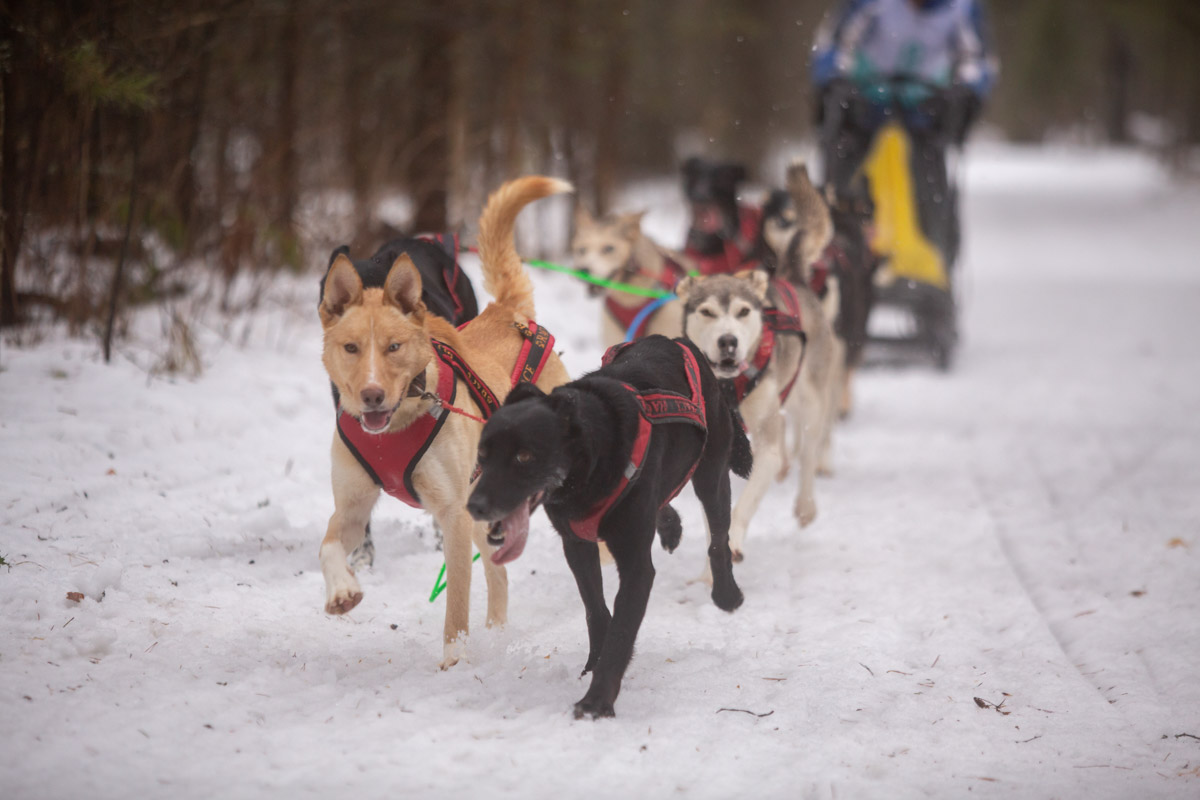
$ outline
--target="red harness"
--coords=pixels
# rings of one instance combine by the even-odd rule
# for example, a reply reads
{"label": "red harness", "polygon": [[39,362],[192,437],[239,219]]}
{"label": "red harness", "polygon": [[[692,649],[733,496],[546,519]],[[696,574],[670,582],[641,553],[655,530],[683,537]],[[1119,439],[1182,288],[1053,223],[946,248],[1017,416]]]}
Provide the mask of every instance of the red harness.
{"label": "red harness", "polygon": [[749,261],[762,226],[762,212],[760,208],[738,205],[739,228],[737,236],[732,239],[724,239],[722,252],[706,255],[689,248],[684,252],[697,262],[699,272],[704,275],[731,273],[754,266]]}
{"label": "red harness", "polygon": [[852,268],[847,255],[835,237],[823,252],[821,256],[813,265],[812,276],[808,283],[809,287],[820,299],[824,299],[828,291],[828,276],[836,267],[846,272]]}
{"label": "red harness", "polygon": [[[699,366],[693,353],[685,344],[678,343],[683,353],[683,364],[690,391],[690,398],[671,391],[640,391],[627,384],[623,384],[639,404],[638,430],[629,457],[629,461],[617,485],[610,494],[592,507],[583,518],[568,520],[571,531],[579,538],[591,542],[598,542],[600,526],[605,516],[627,493],[640,474],[649,448],[653,425],[679,423],[694,425],[707,435],[706,406],[702,391]],[[691,479],[699,460],[698,456],[684,478],[665,500],[660,504],[660,508],[670,502]],[[629,343],[612,346],[604,355],[603,364],[610,364]]]}
{"label": "red harness", "polygon": [[[635,339],[640,337],[652,314],[644,318],[636,330],[631,332],[631,327],[638,316],[646,307],[655,302],[657,298],[646,298],[635,306],[626,306],[619,303],[610,294],[605,300],[605,309],[618,323],[625,332],[628,339]],[[659,285],[666,289],[671,290],[687,273],[683,266],[668,257],[664,256],[664,263],[663,270],[655,279]]]}
{"label": "red harness", "polygon": [[[757,387],[773,354],[777,334],[796,335],[806,342],[806,335],[803,330],[799,300],[794,288],[784,280],[772,279],[772,284],[783,301],[784,309],[771,307],[763,309],[763,326],[759,344],[751,364],[740,374],[734,378],[734,386],[739,403]],[[800,368],[799,362],[796,371],[780,392],[780,403],[786,401],[798,377]]]}
{"label": "red harness", "polygon": [[[337,429],[342,440],[373,480],[388,494],[413,507],[422,508],[412,478],[415,467],[434,440],[446,419],[446,410],[454,404],[458,379],[462,380],[486,419],[500,406],[490,388],[453,348],[438,340],[431,340],[438,371],[436,401],[428,412],[400,430],[378,434],[368,433],[354,417],[338,408]],[[531,321],[528,328],[518,326],[525,338],[511,376],[511,386],[524,382],[536,382],[553,349],[554,337],[544,328]]]}

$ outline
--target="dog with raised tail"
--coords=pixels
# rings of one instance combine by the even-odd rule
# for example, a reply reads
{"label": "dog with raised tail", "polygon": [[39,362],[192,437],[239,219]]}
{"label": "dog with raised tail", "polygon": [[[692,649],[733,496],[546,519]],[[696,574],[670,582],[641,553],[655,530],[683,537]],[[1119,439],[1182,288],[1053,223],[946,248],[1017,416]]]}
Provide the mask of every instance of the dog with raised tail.
{"label": "dog with raised tail", "polygon": [[337,253],[325,276],[319,313],[324,332],[323,363],[334,386],[337,411],[332,447],[332,481],[335,507],[319,552],[326,586],[325,612],[344,615],[363,600],[362,588],[347,562],[347,555],[361,542],[380,490],[431,513],[443,531],[447,582],[442,669],[457,663],[468,626],[472,543],[489,558],[482,559],[488,592],[487,625],[502,625],[507,619],[507,578],[502,563],[510,554],[489,544],[487,526],[474,521],[466,509],[483,418],[497,408],[514,384],[533,383],[546,391],[567,381],[569,375],[553,351],[550,333],[536,324],[532,285],[514,246],[513,231],[518,212],[531,201],[572,189],[568,183],[548,177],[529,176],[504,184],[489,199],[480,217],[478,242],[485,289],[496,299],[462,330],[430,312],[422,298],[422,279],[410,256],[401,252],[385,273],[364,277],[345,253]]}

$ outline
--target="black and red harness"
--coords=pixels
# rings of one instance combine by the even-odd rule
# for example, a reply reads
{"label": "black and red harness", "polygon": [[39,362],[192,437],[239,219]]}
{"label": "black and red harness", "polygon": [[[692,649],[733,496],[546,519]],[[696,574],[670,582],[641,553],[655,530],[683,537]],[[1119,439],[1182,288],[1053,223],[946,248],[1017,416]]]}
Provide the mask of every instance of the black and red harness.
{"label": "black and red harness", "polygon": [[694,259],[701,275],[732,273],[744,268],[750,268],[755,265],[751,262],[755,245],[763,224],[762,210],[757,207],[738,205],[738,234],[732,238],[722,238],[723,249],[719,252],[706,254],[690,247],[685,250],[685,254]]}
{"label": "black and red harness", "polygon": [[[446,411],[454,407],[458,379],[462,380],[485,419],[498,409],[500,404],[490,388],[453,347],[434,338],[432,344],[438,374],[436,388],[432,394],[435,402],[428,411],[401,430],[376,434],[365,431],[359,421],[338,406],[337,429],[342,440],[373,480],[388,494],[413,507],[422,507],[412,479],[416,465],[435,439],[447,417]],[[552,351],[554,337],[543,327],[531,321],[527,327],[514,323],[525,339],[510,378],[512,387],[522,382],[536,382]],[[415,379],[423,384],[424,372]]]}
{"label": "black and red harness", "polygon": [[418,239],[437,245],[450,255],[454,266],[444,266],[443,271],[444,282],[455,308],[455,320],[461,320],[465,307],[464,303],[457,290],[461,276],[461,270],[458,260],[459,244],[458,235],[453,233],[431,233],[417,236]]}
{"label": "black and red harness", "polygon": [[[638,429],[629,457],[629,461],[617,485],[610,494],[593,506],[582,518],[569,520],[570,529],[578,538],[591,542],[597,542],[601,524],[605,516],[627,493],[640,474],[648,451],[654,425],[682,423],[696,426],[707,437],[706,406],[702,390],[699,365],[692,351],[682,343],[677,343],[682,351],[684,368],[690,391],[690,397],[666,390],[639,390],[628,384],[623,384],[637,402],[639,410]],[[698,456],[684,478],[661,504],[660,508],[670,502],[690,480],[699,461]],[[629,343],[622,343],[609,348],[603,358],[603,365],[609,365]]]}
{"label": "black and red harness", "polygon": [[813,263],[811,276],[808,282],[808,286],[822,301],[828,293],[828,278],[831,272],[839,269],[846,273],[852,269],[852,265],[845,250],[835,237],[825,249],[818,260]]}
{"label": "black and red harness", "polygon": [[[625,332],[627,342],[640,337],[651,315],[642,315],[642,312],[654,303],[662,304],[661,299],[647,298],[633,306],[621,305],[611,293],[605,300],[605,309],[617,322]],[[687,274],[687,270],[674,260],[664,255],[663,268],[659,274],[655,275],[642,269],[633,261],[618,273],[620,280],[627,280],[628,276],[636,274],[651,278],[661,287],[672,292],[677,283]],[[632,328],[636,323],[636,330]]]}
{"label": "black and red harness", "polygon": [[[772,279],[771,283],[785,308],[769,307],[763,309],[763,325],[761,337],[753,359],[745,370],[733,379],[737,399],[739,403],[757,387],[773,354],[777,335],[796,335],[805,343],[807,338],[803,330],[799,300],[796,290],[786,280]],[[780,392],[780,403],[786,401],[799,375],[801,360],[792,375]]]}

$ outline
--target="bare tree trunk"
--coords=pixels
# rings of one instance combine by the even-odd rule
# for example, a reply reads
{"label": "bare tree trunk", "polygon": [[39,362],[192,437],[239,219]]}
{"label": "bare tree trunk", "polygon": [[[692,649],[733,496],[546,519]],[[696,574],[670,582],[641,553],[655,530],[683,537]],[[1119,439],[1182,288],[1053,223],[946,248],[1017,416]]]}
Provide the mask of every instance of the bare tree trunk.
{"label": "bare tree trunk", "polygon": [[415,44],[416,66],[413,83],[422,89],[412,96],[416,106],[414,140],[421,143],[415,148],[407,171],[416,204],[413,226],[415,231],[442,231],[446,229],[448,191],[451,181],[449,127],[452,94],[456,88],[451,57],[458,35],[455,23],[456,2],[445,2],[439,9],[431,11],[418,28]]}
{"label": "bare tree trunk", "polygon": [[119,297],[123,287],[125,266],[135,214],[140,148],[140,119],[135,115],[131,126],[132,156],[126,225],[119,255],[115,265],[109,293],[107,315],[103,338],[104,361],[109,364],[111,358],[111,348]]}
{"label": "bare tree trunk", "polygon": [[283,235],[290,239],[294,234],[295,215],[298,204],[299,182],[297,174],[297,162],[296,137],[298,120],[296,103],[298,66],[298,53],[300,46],[299,5],[297,0],[290,1],[285,12],[279,41],[281,62],[278,125],[276,136],[281,149],[278,160],[276,177],[279,194],[279,204],[275,221]]}
{"label": "bare tree trunk", "polygon": [[603,214],[608,211],[615,195],[621,161],[620,131],[625,112],[628,77],[627,59],[620,46],[621,38],[614,34],[610,40],[613,44],[608,55],[606,68],[602,79],[599,103],[601,110],[596,132],[594,204],[596,213]]}
{"label": "bare tree trunk", "polygon": [[1124,144],[1130,141],[1128,125],[1130,110],[1130,91],[1133,68],[1133,53],[1127,35],[1114,24],[1110,24],[1106,39],[1104,61],[1105,89],[1105,128],[1108,141],[1115,144]]}

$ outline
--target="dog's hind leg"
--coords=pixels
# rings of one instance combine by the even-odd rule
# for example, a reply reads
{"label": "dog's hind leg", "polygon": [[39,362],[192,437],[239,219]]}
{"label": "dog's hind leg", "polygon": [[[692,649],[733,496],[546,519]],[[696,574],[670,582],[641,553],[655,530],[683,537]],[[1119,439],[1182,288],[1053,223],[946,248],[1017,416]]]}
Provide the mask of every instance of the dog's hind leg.
{"label": "dog's hind leg", "polygon": [[560,534],[565,557],[574,576],[585,610],[589,639],[589,654],[581,675],[595,669],[608,631],[611,618],[603,593],[603,581],[597,544],[580,539],[569,531]]}
{"label": "dog's hind leg", "polygon": [[[783,441],[785,432],[785,419],[773,406],[750,436],[755,445],[762,443],[767,446],[757,446],[752,472],[732,512],[732,520],[729,530],[729,544],[734,560],[740,561],[743,556],[748,527],[780,467],[785,453],[779,443]],[[769,387],[765,385],[759,389],[775,390],[773,386]],[[710,535],[716,534],[710,530]]]}
{"label": "dog's hind leg", "polygon": [[631,658],[636,637],[644,616],[655,573],[650,554],[654,532],[653,521],[656,513],[648,496],[636,501],[626,500],[618,518],[605,520],[605,527],[620,532],[620,538],[608,542],[616,563],[619,576],[619,587],[615,598],[611,621],[592,672],[592,681],[586,694],[574,707],[575,719],[589,716],[594,718],[614,716],[613,704],[619,692],[622,679]]}
{"label": "dog's hind leg", "polygon": [[375,550],[369,521],[365,527],[364,538],[360,544],[351,552],[348,560],[350,565],[354,569],[368,568],[374,565]]}
{"label": "dog's hind leg", "polygon": [[502,626],[507,622],[507,608],[508,586],[506,568],[502,565],[496,565],[491,560],[490,555],[496,549],[487,542],[487,524],[477,523],[472,526],[472,538],[480,554],[487,590],[487,627]]}

